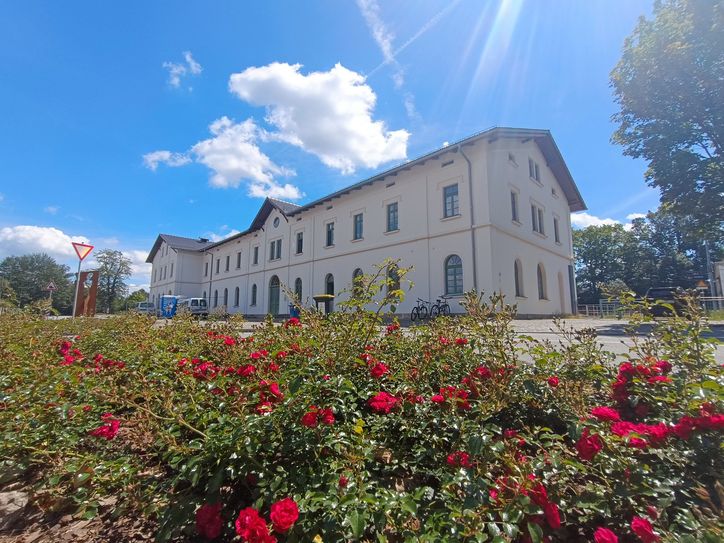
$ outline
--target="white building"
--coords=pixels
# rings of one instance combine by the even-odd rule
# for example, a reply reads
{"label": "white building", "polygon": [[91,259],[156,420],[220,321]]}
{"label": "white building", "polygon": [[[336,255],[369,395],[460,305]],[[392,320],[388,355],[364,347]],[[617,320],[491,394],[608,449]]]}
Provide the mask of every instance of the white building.
{"label": "white building", "polygon": [[310,306],[314,294],[334,293],[339,301],[342,289],[349,289],[355,270],[370,271],[387,257],[401,259],[401,266],[414,268],[408,277],[415,283],[397,312],[408,315],[418,299],[432,300],[448,294],[453,312],[462,312],[459,302],[464,291],[502,292],[509,303],[517,303],[520,315],[572,314],[576,308],[570,212],[587,209],[549,130],[493,128],[428,154],[302,206],[267,198],[247,230],[217,243],[159,234],[146,262],[152,263],[151,300],[156,304],[161,293],[207,298],[211,309],[224,306],[228,312],[255,315],[288,313],[288,302],[279,284],[285,284]]}

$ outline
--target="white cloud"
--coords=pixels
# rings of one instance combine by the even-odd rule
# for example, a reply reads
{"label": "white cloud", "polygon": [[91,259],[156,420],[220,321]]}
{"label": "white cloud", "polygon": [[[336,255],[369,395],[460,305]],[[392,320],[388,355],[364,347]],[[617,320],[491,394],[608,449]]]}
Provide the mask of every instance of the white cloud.
{"label": "white cloud", "polygon": [[192,161],[185,153],[176,153],[166,150],[159,150],[142,155],[145,166],[155,172],[159,164],[166,164],[167,166],[174,167],[182,166]]}
{"label": "white cloud", "polygon": [[88,237],[80,236],[71,236],[56,228],[30,225],[20,225],[0,228],[0,256],[16,256],[38,252],[45,252],[52,256],[61,258],[76,257],[76,254],[72,246],[72,242],[89,243]]}
{"label": "white cloud", "polygon": [[[213,232],[207,232],[205,236],[212,242],[217,242],[222,240],[233,236],[241,232],[235,229],[229,230],[227,228],[222,227],[221,230],[225,232],[221,233],[221,234]],[[229,231],[224,231],[225,230]]]}
{"label": "white cloud", "polygon": [[59,207],[59,206],[48,206],[44,208],[44,212],[49,213],[47,214],[56,215],[60,208]]}
{"label": "white cloud", "polygon": [[183,56],[186,63],[165,62],[161,65],[168,71],[168,82],[171,87],[179,88],[182,80],[187,74],[198,75],[202,72],[202,67],[192,56],[191,51],[184,51]]}
{"label": "white cloud", "polygon": [[631,221],[636,220],[634,219],[646,218],[647,215],[643,213],[632,213],[628,215],[627,214],[626,218]]}
{"label": "white cloud", "polygon": [[132,275],[135,277],[141,276],[150,279],[150,275],[152,266],[150,263],[146,263],[145,261],[148,255],[148,250],[122,250],[123,255],[131,260]]}
{"label": "white cloud", "polygon": [[405,130],[389,131],[383,121],[373,121],[372,114],[376,101],[376,95],[366,83],[363,76],[338,64],[326,72],[300,73],[300,64],[273,63],[266,66],[249,68],[240,73],[231,74],[229,89],[246,102],[268,107],[267,120],[278,131],[264,134],[265,139],[287,142],[319,157],[324,164],[348,174],[352,173],[359,167],[374,168],[383,163],[406,158],[409,133]]}
{"label": "white cloud", "polygon": [[621,222],[610,218],[601,218],[585,212],[571,214],[571,223],[573,227],[580,228],[585,228],[589,226],[595,226],[619,224]]}

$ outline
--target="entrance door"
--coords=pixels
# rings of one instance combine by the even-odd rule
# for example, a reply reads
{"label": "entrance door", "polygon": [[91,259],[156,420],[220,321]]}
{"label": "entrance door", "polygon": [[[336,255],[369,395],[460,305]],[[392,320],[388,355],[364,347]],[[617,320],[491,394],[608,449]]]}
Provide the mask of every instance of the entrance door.
{"label": "entrance door", "polygon": [[[331,295],[335,295],[334,278],[332,274],[327,274],[325,281],[325,293]],[[332,312],[334,307],[333,299],[327,302],[327,313]]]}
{"label": "entrance door", "polygon": [[269,307],[268,312],[276,317],[279,313],[280,285],[279,278],[275,275],[270,279],[269,290]]}

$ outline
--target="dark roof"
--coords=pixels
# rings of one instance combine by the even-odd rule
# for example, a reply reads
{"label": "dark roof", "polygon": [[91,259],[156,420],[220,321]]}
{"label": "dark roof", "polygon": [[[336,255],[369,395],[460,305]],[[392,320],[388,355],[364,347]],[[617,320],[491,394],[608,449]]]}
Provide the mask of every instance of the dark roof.
{"label": "dark roof", "polygon": [[190,238],[164,234],[160,234],[157,238],[146,260],[147,263],[151,263],[161,245],[161,243],[165,241],[168,245],[174,249],[181,250],[196,251],[203,250],[214,243],[204,238]]}
{"label": "dark roof", "polygon": [[273,209],[277,209],[286,217],[298,214],[372,184],[410,169],[415,166],[437,158],[446,153],[458,153],[461,147],[471,145],[480,140],[487,139],[491,142],[501,138],[513,138],[535,141],[545,158],[547,164],[554,174],[563,191],[571,212],[586,210],[586,205],[549,130],[520,128],[494,127],[470,136],[387,170],[333,193],[301,206],[273,198],[266,198],[248,229],[215,243],[211,243],[204,247],[196,247],[200,250],[212,248],[233,239],[238,238],[261,228]]}

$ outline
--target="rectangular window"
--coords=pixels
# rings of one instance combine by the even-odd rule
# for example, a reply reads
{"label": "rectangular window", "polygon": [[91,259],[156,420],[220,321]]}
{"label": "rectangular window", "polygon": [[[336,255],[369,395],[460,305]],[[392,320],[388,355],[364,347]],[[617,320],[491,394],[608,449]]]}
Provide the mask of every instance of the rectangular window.
{"label": "rectangular window", "polygon": [[225,261],[225,271],[228,272],[230,268],[230,255],[227,255]]}
{"label": "rectangular window", "polygon": [[334,222],[331,222],[326,224],[326,247],[330,247],[334,245]]}
{"label": "rectangular window", "polygon": [[353,218],[353,240],[359,240],[363,238],[363,214],[356,214]]}
{"label": "rectangular window", "polygon": [[545,234],[544,227],[544,220],[543,209],[532,203],[531,207],[532,223],[532,230],[541,234]]}
{"label": "rectangular window", "polygon": [[560,243],[559,226],[559,221],[557,217],[554,217],[553,223],[554,231],[554,238],[556,243]]}
{"label": "rectangular window", "polygon": [[241,265],[241,256],[242,254],[240,250],[238,253],[237,251],[236,268],[239,269],[240,269]]}
{"label": "rectangular window", "polygon": [[387,232],[390,232],[398,230],[398,202],[394,202],[387,205]]}
{"label": "rectangular window", "polygon": [[519,222],[518,199],[518,195],[516,191],[511,191],[510,195],[511,199],[511,211],[512,221]]}
{"label": "rectangular window", "polygon": [[269,261],[276,260],[281,259],[281,240],[275,240],[270,243]]}
{"label": "rectangular window", "polygon": [[174,268],[174,263],[171,263],[170,268],[170,277],[173,278]]}
{"label": "rectangular window", "polygon": [[208,276],[209,268],[209,263],[205,261],[204,276]]}
{"label": "rectangular window", "polygon": [[275,259],[275,249],[276,241],[271,241],[273,242],[270,242],[269,253],[269,257],[267,258],[271,261]]}
{"label": "rectangular window", "polygon": [[166,279],[167,271],[167,266],[164,266],[163,273],[163,279]]}
{"label": "rectangular window", "polygon": [[303,232],[298,232],[296,235],[296,253],[298,254],[302,254],[303,252]]}
{"label": "rectangular window", "polygon": [[454,184],[446,187],[443,189],[444,203],[444,216],[445,218],[459,215],[459,202],[458,185]]}
{"label": "rectangular window", "polygon": [[253,265],[257,265],[258,264],[259,248],[258,246],[255,246],[253,250]]}
{"label": "rectangular window", "polygon": [[531,158],[529,158],[529,175],[530,177],[538,182],[540,182],[540,172],[538,163],[536,162]]}
{"label": "rectangular window", "polygon": [[215,273],[218,275],[220,271],[220,258],[217,258],[216,261],[216,266]]}
{"label": "rectangular window", "polygon": [[280,238],[278,241],[277,239],[276,254],[276,259],[281,259],[282,245],[282,241]]}

